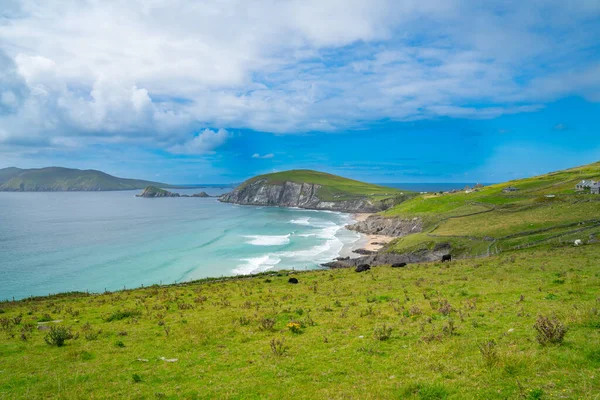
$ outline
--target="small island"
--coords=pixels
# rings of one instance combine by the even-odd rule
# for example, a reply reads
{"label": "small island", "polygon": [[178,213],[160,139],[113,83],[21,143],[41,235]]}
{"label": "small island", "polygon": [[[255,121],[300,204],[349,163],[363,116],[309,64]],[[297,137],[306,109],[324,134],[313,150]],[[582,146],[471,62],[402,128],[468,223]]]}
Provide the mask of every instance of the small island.
{"label": "small island", "polygon": [[205,198],[212,197],[205,192],[201,192],[190,195],[175,193],[150,185],[145,188],[141,194],[136,195],[136,197],[151,198],[174,197],[194,197]]}

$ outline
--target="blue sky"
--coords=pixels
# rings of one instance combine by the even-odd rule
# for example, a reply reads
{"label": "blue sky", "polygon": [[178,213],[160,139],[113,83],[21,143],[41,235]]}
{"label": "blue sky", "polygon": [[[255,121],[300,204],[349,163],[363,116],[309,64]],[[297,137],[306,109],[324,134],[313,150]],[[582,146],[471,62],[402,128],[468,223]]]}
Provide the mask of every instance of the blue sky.
{"label": "blue sky", "polygon": [[308,0],[206,1],[199,3],[181,0],[76,2],[20,0],[3,0],[0,12],[0,166],[40,167],[52,165],[100,169],[119,176],[146,178],[172,183],[235,183],[256,174],[295,168],[311,168],[374,182],[495,182],[600,161],[600,3],[596,1],[474,1]]}

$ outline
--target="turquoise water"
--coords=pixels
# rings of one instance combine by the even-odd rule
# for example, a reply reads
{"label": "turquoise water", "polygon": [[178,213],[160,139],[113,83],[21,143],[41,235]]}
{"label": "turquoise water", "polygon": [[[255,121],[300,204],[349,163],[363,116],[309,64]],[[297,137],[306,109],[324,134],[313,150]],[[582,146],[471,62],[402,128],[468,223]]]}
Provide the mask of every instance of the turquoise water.
{"label": "turquoise water", "polygon": [[[69,291],[84,291],[97,292],[162,283],[180,282],[201,278],[253,273],[274,269],[298,269],[315,268],[341,254],[345,254],[360,240],[360,235],[342,228],[353,220],[349,214],[268,207],[240,206],[220,203],[214,198],[175,198],[147,199],[134,197],[137,192],[0,193],[0,300]],[[213,195],[223,193],[228,189],[203,189]],[[192,193],[200,190],[187,189],[179,192]]]}

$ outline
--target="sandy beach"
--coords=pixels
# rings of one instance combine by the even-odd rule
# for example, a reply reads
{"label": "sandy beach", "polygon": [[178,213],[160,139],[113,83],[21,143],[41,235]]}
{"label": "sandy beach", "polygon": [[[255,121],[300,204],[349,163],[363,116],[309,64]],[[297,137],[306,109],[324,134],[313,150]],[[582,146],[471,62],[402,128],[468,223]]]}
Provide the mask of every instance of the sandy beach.
{"label": "sandy beach", "polygon": [[[360,248],[371,251],[377,251],[384,247],[384,246],[395,238],[391,236],[382,235],[368,234],[362,234],[364,238],[361,244]],[[370,216],[375,214],[369,213],[362,213],[358,214],[353,214],[353,218],[358,222],[364,221]]]}

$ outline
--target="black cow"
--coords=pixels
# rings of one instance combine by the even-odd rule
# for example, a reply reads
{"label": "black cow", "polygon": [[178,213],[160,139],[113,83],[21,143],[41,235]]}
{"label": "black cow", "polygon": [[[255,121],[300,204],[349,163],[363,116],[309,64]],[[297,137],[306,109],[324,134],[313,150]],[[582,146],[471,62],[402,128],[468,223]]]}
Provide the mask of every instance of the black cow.
{"label": "black cow", "polygon": [[370,265],[366,264],[361,264],[357,266],[355,270],[357,272],[363,272],[369,270],[370,270]]}
{"label": "black cow", "polygon": [[295,284],[299,283],[298,279],[296,278],[292,278],[294,277],[288,279],[288,283]]}
{"label": "black cow", "polygon": [[452,259],[452,258],[451,254],[445,254],[447,255],[443,255],[442,258],[441,262],[451,261]]}
{"label": "black cow", "polygon": [[401,268],[406,266],[408,264],[404,262],[401,263],[396,263],[391,265],[392,268]]}

